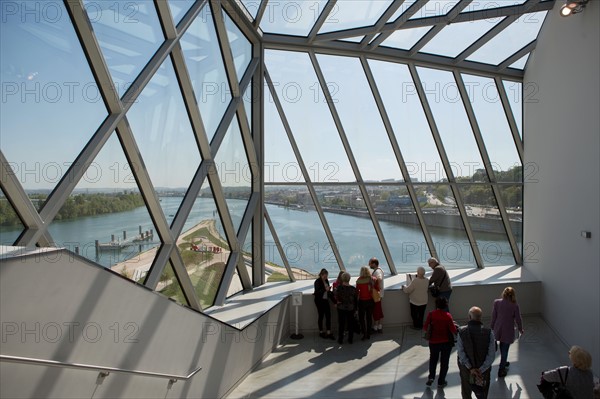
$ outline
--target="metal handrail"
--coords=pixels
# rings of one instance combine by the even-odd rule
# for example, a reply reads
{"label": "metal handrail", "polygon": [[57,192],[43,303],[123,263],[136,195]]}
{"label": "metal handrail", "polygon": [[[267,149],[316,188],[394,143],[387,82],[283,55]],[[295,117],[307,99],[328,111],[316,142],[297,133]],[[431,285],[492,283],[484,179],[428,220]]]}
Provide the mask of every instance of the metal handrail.
{"label": "metal handrail", "polygon": [[91,370],[103,372],[105,376],[112,372],[131,374],[162,378],[166,378],[173,382],[180,380],[186,380],[190,378],[202,369],[201,367],[196,368],[187,375],[180,375],[134,370],[128,370],[111,367],[85,364],[65,362],[43,359],[5,355],[0,355],[0,361],[6,361],[15,363],[19,363],[41,365],[64,368],[69,368]]}

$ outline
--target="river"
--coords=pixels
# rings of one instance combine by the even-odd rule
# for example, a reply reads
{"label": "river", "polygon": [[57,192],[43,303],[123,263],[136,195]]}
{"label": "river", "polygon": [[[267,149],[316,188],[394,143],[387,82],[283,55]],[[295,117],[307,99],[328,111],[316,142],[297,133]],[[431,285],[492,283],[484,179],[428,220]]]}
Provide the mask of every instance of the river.
{"label": "river", "polygon": [[[48,229],[57,246],[62,246],[74,251],[77,246],[80,254],[106,267],[134,256],[160,243],[151,219],[144,206],[130,211],[53,222]],[[274,205],[266,205],[267,209],[291,266],[314,273],[325,267],[335,274],[338,269],[335,258],[316,212],[292,209]],[[373,225],[369,219],[333,213],[325,213],[326,220],[330,228],[345,266],[354,276],[362,265],[366,265],[370,257],[375,256],[385,265],[385,257],[377,239]],[[424,265],[429,255],[420,227],[390,222],[380,222],[381,229],[385,237],[398,272],[414,272],[417,265]],[[431,227],[430,231],[442,262],[449,268],[472,267],[475,263],[464,233],[458,230]],[[506,238],[498,234],[478,233],[477,238],[486,266],[515,264]],[[117,238],[122,238],[124,230],[128,239],[138,234],[141,225],[142,231],[154,230],[154,238],[142,246],[137,245],[117,251],[102,251],[96,254],[95,241],[108,242],[113,234]],[[211,198],[198,198],[184,227],[184,232],[204,219],[216,217],[216,206]],[[265,261],[283,265],[270,231],[265,227]],[[161,197],[161,205],[170,225],[181,202],[182,197]],[[247,202],[242,200],[227,200],[229,210],[236,229],[241,221]],[[0,244],[11,245],[21,232],[19,228],[0,227]],[[245,242],[244,249],[249,250],[250,244]],[[217,223],[218,228],[224,236],[221,225]]]}

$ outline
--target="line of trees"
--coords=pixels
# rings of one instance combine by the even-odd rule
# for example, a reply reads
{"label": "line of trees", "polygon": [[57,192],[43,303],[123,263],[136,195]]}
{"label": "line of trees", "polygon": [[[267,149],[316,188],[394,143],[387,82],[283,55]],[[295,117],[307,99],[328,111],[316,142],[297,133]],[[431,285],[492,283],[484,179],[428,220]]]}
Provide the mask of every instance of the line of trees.
{"label": "line of trees", "polygon": [[[70,196],[57,214],[54,220],[64,220],[82,217],[106,214],[126,211],[134,209],[145,205],[142,196],[138,193],[122,193],[114,194],[96,193],[94,194],[79,194]],[[0,225],[5,226],[18,226],[22,223],[10,204],[7,199],[3,198],[0,201]],[[30,197],[36,208],[40,209],[41,205],[45,203],[47,196],[38,194]]]}

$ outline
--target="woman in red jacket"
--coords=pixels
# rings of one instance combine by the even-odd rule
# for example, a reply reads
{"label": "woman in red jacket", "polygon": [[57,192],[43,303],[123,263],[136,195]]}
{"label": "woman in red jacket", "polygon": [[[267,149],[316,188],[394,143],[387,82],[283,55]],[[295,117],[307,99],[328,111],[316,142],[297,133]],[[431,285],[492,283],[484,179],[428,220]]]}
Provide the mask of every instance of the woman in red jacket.
{"label": "woman in red jacket", "polygon": [[360,275],[356,282],[356,287],[358,295],[358,311],[360,326],[363,333],[361,340],[370,339],[370,334],[372,326],[372,318],[374,303],[372,292],[375,287],[375,283],[371,274],[369,267],[363,266],[360,270]]}
{"label": "woman in red jacket", "polygon": [[429,358],[429,376],[426,385],[431,386],[435,379],[438,360],[440,360],[440,373],[438,379],[438,389],[447,386],[446,377],[449,366],[449,360],[452,348],[454,345],[454,337],[458,331],[450,313],[446,311],[448,303],[445,297],[440,296],[436,298],[436,310],[429,312],[423,328],[426,333],[431,325],[429,337],[430,360]]}

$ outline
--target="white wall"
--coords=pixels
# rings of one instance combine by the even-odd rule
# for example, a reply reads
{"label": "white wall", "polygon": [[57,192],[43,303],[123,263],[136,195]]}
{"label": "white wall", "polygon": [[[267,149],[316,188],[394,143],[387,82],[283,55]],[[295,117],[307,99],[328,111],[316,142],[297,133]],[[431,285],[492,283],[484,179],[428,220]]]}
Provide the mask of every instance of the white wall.
{"label": "white wall", "polygon": [[[593,356],[595,374],[600,372],[600,293],[599,209],[600,147],[600,82],[600,42],[600,1],[592,0],[583,13],[566,18],[560,17],[558,11],[563,2],[558,1],[549,14],[540,33],[536,50],[529,60],[524,79],[524,122],[525,168],[524,229],[525,245],[529,249],[525,254],[525,266],[542,281],[542,314],[567,345],[579,345],[588,349]],[[591,231],[591,239],[581,238],[580,231]]]}
{"label": "white wall", "polygon": [[99,385],[97,372],[0,362],[0,397],[7,398],[165,398],[217,398],[224,395],[277,345],[289,326],[287,301],[283,302],[241,331],[175,303],[102,268],[70,255],[64,250],[44,254],[1,260],[0,265],[0,319],[2,327],[2,354],[154,372],[186,375],[198,365],[204,368],[189,381],[178,381],[170,387],[167,379],[134,376],[112,373]]}

